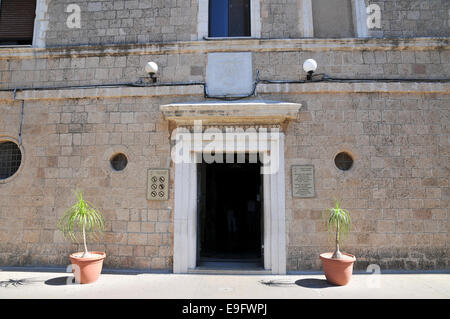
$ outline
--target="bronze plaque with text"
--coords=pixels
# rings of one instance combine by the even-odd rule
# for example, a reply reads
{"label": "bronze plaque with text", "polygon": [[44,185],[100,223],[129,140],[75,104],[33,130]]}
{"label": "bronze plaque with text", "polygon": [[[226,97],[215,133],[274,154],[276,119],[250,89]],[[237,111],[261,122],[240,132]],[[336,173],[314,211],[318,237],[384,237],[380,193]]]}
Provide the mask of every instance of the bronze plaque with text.
{"label": "bronze plaque with text", "polygon": [[304,198],[308,198],[316,196],[315,195],[314,178],[314,165],[296,165],[292,167],[292,191],[293,197]]}

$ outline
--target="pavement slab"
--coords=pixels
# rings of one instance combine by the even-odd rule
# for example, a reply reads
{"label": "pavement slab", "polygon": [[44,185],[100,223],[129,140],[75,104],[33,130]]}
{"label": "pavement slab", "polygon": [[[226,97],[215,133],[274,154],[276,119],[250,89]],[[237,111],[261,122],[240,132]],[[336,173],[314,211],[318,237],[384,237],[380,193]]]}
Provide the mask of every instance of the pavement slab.
{"label": "pavement slab", "polygon": [[202,274],[142,273],[103,273],[96,283],[83,285],[75,284],[71,273],[40,271],[10,271],[0,270],[0,299],[70,299],[86,298],[105,299],[218,299],[318,299],[322,298],[333,299],[351,298],[366,299],[450,299],[450,273],[434,273],[354,274],[350,283],[342,287],[330,285],[326,280],[324,275],[315,273],[310,274],[268,275],[236,275]]}

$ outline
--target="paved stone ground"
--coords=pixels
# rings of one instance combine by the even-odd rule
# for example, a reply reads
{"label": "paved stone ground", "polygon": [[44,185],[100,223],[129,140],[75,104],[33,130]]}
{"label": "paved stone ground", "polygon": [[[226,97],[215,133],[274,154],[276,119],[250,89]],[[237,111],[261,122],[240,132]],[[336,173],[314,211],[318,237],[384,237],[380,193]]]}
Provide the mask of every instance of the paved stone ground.
{"label": "paved stone ground", "polygon": [[[402,273],[387,273],[379,275],[361,274],[354,274],[352,280],[347,286],[339,287],[329,285],[326,281],[324,275],[316,273],[306,274],[292,274],[283,276],[263,275],[212,275],[192,274],[182,275],[166,273],[113,273],[105,271],[96,283],[87,285],[67,284],[74,277],[70,274],[49,269],[14,271],[0,269],[0,299],[41,298],[158,298],[185,299],[211,298],[233,299],[249,298],[254,299],[264,298],[275,299],[348,298],[417,298],[450,299],[450,272]],[[13,282],[21,279],[21,283]]]}

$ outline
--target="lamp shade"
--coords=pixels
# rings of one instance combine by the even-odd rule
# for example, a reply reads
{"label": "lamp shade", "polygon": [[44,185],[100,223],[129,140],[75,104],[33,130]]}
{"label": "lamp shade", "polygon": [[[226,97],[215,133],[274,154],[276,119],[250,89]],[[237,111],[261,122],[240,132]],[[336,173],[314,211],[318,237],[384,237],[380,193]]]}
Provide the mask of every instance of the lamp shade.
{"label": "lamp shade", "polygon": [[309,72],[314,72],[317,68],[317,62],[313,59],[308,59],[304,62],[303,67],[304,71],[308,73]]}
{"label": "lamp shade", "polygon": [[154,62],[148,62],[145,67],[145,71],[150,74],[152,73],[155,74],[158,72],[158,65]]}

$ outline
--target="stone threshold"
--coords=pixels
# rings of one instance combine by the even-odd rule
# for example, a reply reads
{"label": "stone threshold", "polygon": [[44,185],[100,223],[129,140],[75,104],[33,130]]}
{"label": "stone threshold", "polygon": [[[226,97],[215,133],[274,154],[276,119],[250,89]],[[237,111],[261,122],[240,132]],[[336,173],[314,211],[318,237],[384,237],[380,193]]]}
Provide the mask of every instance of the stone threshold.
{"label": "stone threshold", "polygon": [[242,269],[237,268],[233,269],[207,267],[199,267],[192,269],[188,269],[188,274],[199,274],[222,275],[272,275],[272,271],[270,270],[261,269],[257,268],[253,269],[242,268]]}

